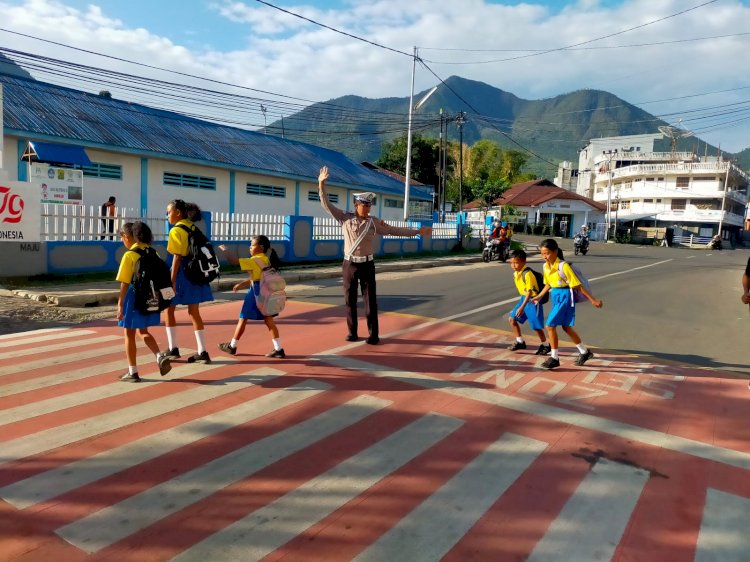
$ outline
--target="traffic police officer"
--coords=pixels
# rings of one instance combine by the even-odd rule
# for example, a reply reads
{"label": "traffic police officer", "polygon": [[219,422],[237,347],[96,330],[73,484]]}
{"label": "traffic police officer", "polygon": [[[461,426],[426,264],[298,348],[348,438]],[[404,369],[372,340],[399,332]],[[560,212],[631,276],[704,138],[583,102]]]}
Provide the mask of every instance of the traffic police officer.
{"label": "traffic police officer", "polygon": [[371,207],[375,201],[375,194],[370,192],[354,194],[355,213],[346,212],[329,203],[325,183],[329,176],[328,168],[323,166],[319,174],[319,195],[322,206],[342,227],[344,238],[343,285],[347,312],[348,341],[358,341],[357,306],[357,283],[361,287],[369,336],[366,341],[373,346],[379,342],[374,255],[374,240],[376,235],[414,236],[419,235],[430,235],[432,228],[425,226],[418,229],[396,227],[389,225],[380,219],[370,216]]}

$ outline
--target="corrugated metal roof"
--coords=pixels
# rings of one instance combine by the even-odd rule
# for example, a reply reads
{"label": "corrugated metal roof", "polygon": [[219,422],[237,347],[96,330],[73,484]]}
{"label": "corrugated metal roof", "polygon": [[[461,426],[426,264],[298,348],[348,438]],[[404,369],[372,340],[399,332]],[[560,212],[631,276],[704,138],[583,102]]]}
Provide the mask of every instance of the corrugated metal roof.
{"label": "corrugated metal roof", "polygon": [[[146,155],[159,154],[261,173],[317,181],[320,166],[327,165],[330,171],[330,184],[403,196],[403,184],[385,175],[369,169],[336,151],[274,136],[208,122],[170,112],[41,82],[0,74],[4,90],[4,124],[7,131],[30,137],[37,135],[94,147],[125,150]],[[411,192],[412,200],[432,201],[431,191],[413,186]]]}

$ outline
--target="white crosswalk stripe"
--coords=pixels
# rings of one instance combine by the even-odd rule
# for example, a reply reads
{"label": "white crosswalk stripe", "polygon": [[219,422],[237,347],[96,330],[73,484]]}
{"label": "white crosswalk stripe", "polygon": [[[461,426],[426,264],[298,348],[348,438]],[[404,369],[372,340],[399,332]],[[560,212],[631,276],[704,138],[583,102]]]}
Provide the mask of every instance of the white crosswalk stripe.
{"label": "white crosswalk stripe", "polygon": [[259,470],[355,423],[389,405],[389,401],[367,396],[361,396],[310,419],[205,464],[198,468],[158,485],[107,508],[58,529],[57,534],[68,542],[89,553],[96,552],[171,514],[176,512]]}
{"label": "white crosswalk stripe", "polygon": [[[189,406],[201,403],[246,388],[248,384],[263,382],[279,376],[280,372],[275,370],[270,375],[253,373],[236,376],[211,384],[198,386],[173,395],[167,400],[159,398],[108,413],[89,418],[81,422],[73,422],[39,432],[31,439],[21,437],[3,443],[0,452],[0,465],[9,462],[50,450],[165,414]],[[203,372],[213,368],[220,368],[219,363],[210,365],[195,365],[196,370],[201,368]]]}
{"label": "white crosswalk stripe", "polygon": [[[414,562],[439,560],[453,547],[491,506],[516,480],[547,447],[547,443],[512,434],[505,434],[465,467],[455,476],[356,558],[357,562],[402,561]],[[442,517],[434,517],[439,512]]]}
{"label": "white crosswalk stripe", "polygon": [[[105,373],[110,373],[121,371],[119,375],[127,370],[125,358],[121,358],[114,361],[99,363],[94,366],[74,369],[49,375],[41,376],[2,386],[2,396],[8,396],[39,389],[96,376]],[[144,366],[147,362],[154,361],[154,355],[146,347],[138,350],[137,360],[139,365]],[[191,349],[184,349],[183,353],[188,356],[195,352]],[[168,375],[173,379],[174,371]],[[173,367],[177,368],[178,364],[173,362]]]}
{"label": "white crosswalk stripe", "polygon": [[[59,467],[18,482],[0,489],[0,497],[21,510],[162,455],[210,436],[261,417],[287,406],[317,395],[332,387],[327,384],[312,379],[239,405],[157,433],[131,443]],[[259,369],[254,375],[269,375],[269,369]]]}
{"label": "white crosswalk stripe", "polygon": [[259,560],[328,515],[455,430],[463,423],[459,420],[441,415],[428,414],[321,475],[189,549],[174,559],[180,562],[197,562],[213,558],[228,560]]}
{"label": "white crosswalk stripe", "polygon": [[526,562],[548,562],[567,560],[581,562],[610,560],[624,532],[633,510],[649,477],[647,471],[601,459],[596,463],[568,501],[543,538],[533,550]]}
{"label": "white crosswalk stripe", "polygon": [[70,330],[69,328],[59,327],[61,328],[48,328],[16,333],[11,333],[0,335],[0,341],[7,340],[15,340],[22,341],[33,336],[46,334],[52,336],[58,333]]}
{"label": "white crosswalk stripe", "polygon": [[750,558],[750,533],[747,528],[750,523],[750,500],[717,490],[709,488],[706,497],[706,502],[698,539],[696,556],[693,562],[747,562]]}
{"label": "white crosswalk stripe", "polygon": [[54,344],[45,344],[42,348],[34,347],[11,351],[5,351],[2,355],[2,359],[13,359],[33,355],[48,354],[52,352],[61,350],[92,346],[92,345],[115,341],[122,341],[122,336],[113,335],[90,338],[80,341],[70,341]]}
{"label": "white crosswalk stripe", "polygon": [[83,347],[83,349],[74,353],[63,355],[53,355],[32,361],[21,361],[10,365],[0,366],[0,377],[25,372],[31,371],[36,369],[71,363],[96,357],[102,357],[112,354],[123,354],[123,344],[103,347],[87,348],[79,342],[78,347]]}
{"label": "white crosswalk stripe", "polygon": [[97,333],[91,330],[78,330],[56,329],[57,331],[24,338],[13,339],[5,337],[11,341],[0,341],[0,349],[42,342],[46,343],[44,349],[47,349],[46,344],[51,341],[63,339],[76,338]]}

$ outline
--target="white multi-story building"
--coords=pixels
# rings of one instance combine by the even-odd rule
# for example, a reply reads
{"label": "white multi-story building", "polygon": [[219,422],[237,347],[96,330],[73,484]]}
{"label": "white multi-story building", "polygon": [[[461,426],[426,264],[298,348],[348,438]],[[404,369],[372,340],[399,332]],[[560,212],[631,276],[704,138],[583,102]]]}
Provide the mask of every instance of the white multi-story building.
{"label": "white multi-story building", "polygon": [[612,137],[593,140],[580,153],[577,193],[606,204],[609,210],[608,216],[610,225],[626,224],[630,227],[664,227],[674,229],[675,234],[709,236],[721,233],[724,238],[736,237],[744,225],[748,196],[749,176],[733,163],[719,156],[701,156],[692,152],[653,152],[653,143],[662,134]]}

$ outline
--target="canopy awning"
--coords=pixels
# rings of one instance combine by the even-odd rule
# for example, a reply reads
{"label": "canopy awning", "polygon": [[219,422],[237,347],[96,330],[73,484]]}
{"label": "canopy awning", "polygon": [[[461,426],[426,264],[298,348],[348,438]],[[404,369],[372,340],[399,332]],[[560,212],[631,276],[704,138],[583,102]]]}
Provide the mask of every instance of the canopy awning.
{"label": "canopy awning", "polygon": [[21,160],[33,162],[42,162],[52,164],[62,164],[86,166],[90,166],[91,162],[84,150],[82,146],[67,145],[39,142],[29,142],[26,149],[22,155]]}

